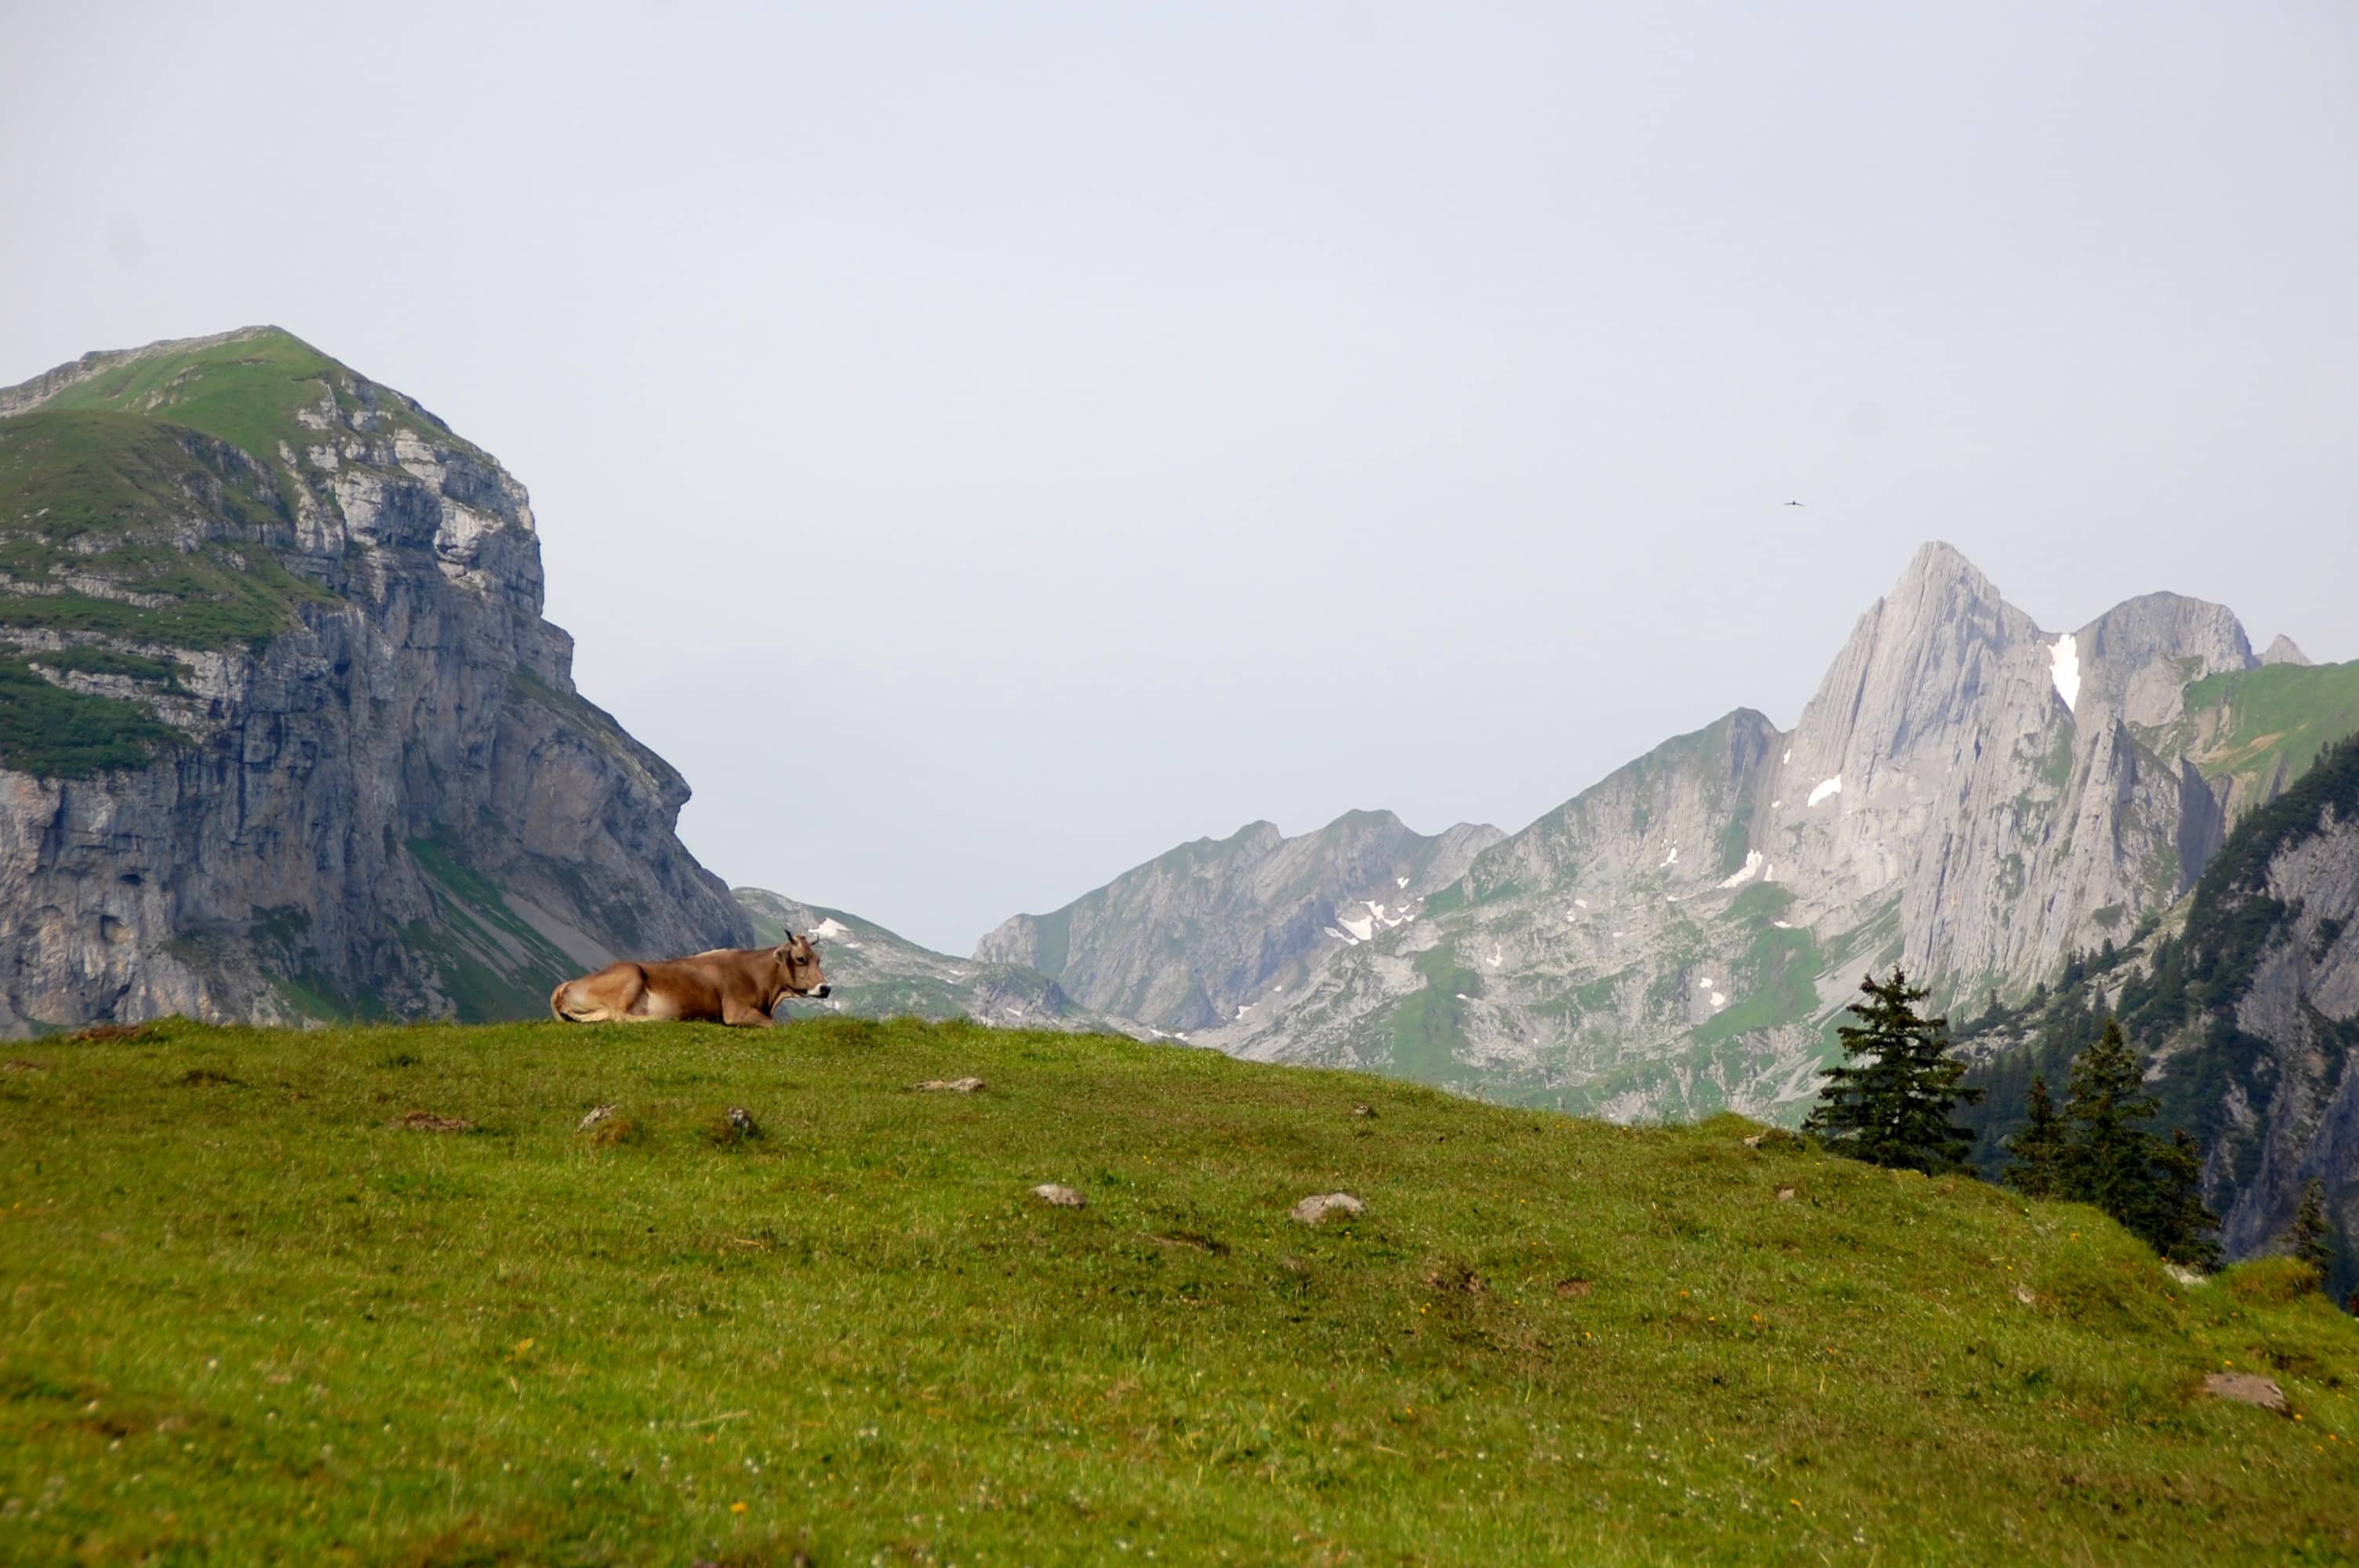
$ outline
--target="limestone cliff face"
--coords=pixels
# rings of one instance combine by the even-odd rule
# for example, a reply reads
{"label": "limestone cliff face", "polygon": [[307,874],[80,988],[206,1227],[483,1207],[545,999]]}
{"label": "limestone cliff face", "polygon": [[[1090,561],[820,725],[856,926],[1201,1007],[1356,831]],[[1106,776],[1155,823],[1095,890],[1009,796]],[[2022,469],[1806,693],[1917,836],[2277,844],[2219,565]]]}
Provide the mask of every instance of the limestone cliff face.
{"label": "limestone cliff face", "polygon": [[2246,989],[2233,1007],[2234,1033],[2208,1043],[2212,1050],[2235,1056],[2241,1083],[2223,1106],[2230,1136],[2212,1150],[2210,1191],[2223,1218],[2222,1241],[2237,1256],[2262,1250],[2290,1222],[2304,1182],[2318,1178],[2327,1192],[2331,1218],[2345,1240],[2344,1285],[2359,1283],[2359,1073],[2351,1070],[2359,1053],[2359,789],[2321,809],[2314,832],[2269,858],[2263,883],[2279,913],[2268,939],[2256,957]]}
{"label": "limestone cliff face", "polygon": [[2169,720],[2191,680],[2255,664],[2242,630],[2223,608],[2167,594],[2129,600],[2073,634],[2040,632],[1954,549],[1930,544],[1918,553],[1893,593],[1864,616],[1798,725],[1780,771],[1768,837],[1812,920],[1856,925],[1878,900],[1897,897],[1901,960],[1920,972],[1953,977],[1962,988],[2025,983],[2116,926],[2127,929],[2190,888],[2219,834],[2219,810],[2190,763],[2154,752],[2136,730]]}
{"label": "limestone cliff face", "polygon": [[2218,849],[2194,889],[2159,925],[2114,952],[2070,968],[2052,994],[1980,1016],[1959,1042],[1986,1098],[1965,1114],[1977,1135],[1974,1161],[1995,1176],[2006,1163],[2006,1140],[2023,1128],[2029,1081],[2036,1073],[2054,1087],[2069,1081],[2072,1055],[2115,1018],[2145,1063],[2161,1128],[2185,1128],[2204,1148],[2204,1195],[2223,1221],[2219,1239],[2232,1259],[2268,1250],[2292,1220],[2304,1184],[2320,1181],[2341,1243],[2331,1292],[2338,1301],[2359,1279],[2359,1075],[2351,1071],[2359,1049],[2359,735],[2332,745],[2281,796],[2243,817]]}
{"label": "limestone cliff face", "polygon": [[[0,730],[0,1032],[185,1013],[201,1017],[516,1016],[544,1006],[549,985],[570,969],[619,954],[682,951],[751,941],[751,926],[673,835],[688,789],[677,773],[575,691],[570,638],[543,620],[537,525],[524,489],[494,460],[414,404],[271,329],[89,358],[0,395],[0,645],[40,687],[21,686],[27,704],[66,705],[40,730]],[[37,742],[78,727],[109,732],[116,752],[67,753]],[[68,527],[77,496],[108,498]],[[89,755],[146,754],[125,765],[88,765]]]}

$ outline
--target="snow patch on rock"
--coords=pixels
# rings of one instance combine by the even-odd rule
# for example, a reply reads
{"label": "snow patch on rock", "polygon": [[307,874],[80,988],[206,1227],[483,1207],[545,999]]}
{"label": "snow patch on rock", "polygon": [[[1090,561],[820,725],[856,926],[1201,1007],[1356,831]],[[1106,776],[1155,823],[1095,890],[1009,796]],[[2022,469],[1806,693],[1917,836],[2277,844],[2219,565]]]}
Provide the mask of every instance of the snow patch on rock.
{"label": "snow patch on rock", "polygon": [[1807,806],[1815,807],[1829,796],[1840,794],[1843,788],[1842,775],[1838,774],[1823,781],[1813,788],[1807,800]]}
{"label": "snow patch on rock", "polygon": [[2050,649],[2051,676],[2057,691],[2070,711],[2074,710],[2081,684],[2081,676],[2076,639],[2071,633],[2060,634]]}
{"label": "snow patch on rock", "polygon": [[1737,871],[1721,881],[1718,885],[1723,889],[1738,887],[1750,881],[1762,871],[1765,864],[1765,857],[1757,851],[1748,851],[1744,866]]}

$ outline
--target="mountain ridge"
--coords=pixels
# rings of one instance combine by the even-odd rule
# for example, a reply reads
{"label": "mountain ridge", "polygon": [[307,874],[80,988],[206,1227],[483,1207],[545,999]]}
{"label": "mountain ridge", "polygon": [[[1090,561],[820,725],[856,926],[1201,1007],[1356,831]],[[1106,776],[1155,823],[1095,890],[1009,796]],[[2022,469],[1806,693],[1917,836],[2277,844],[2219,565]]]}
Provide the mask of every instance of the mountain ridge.
{"label": "mountain ridge", "polygon": [[1951,997],[2027,993],[2080,952],[2160,916],[2189,893],[2234,820],[2284,790],[2331,737],[2359,727],[2359,666],[2321,666],[2259,656],[2227,608],[2169,591],[2130,597],[2072,631],[2047,632],[1955,547],[1937,539],[1913,551],[1894,587],[1862,612],[1790,730],[1745,708],[1653,749],[1521,828],[1474,848],[1462,874],[1371,908],[1349,893],[1288,916],[1321,935],[1281,974],[1229,962],[1270,924],[1267,911],[1245,907],[1235,928],[1142,865],[1072,903],[1063,949],[1039,916],[1016,916],[979,946],[1084,977],[1109,1011],[1187,992],[1209,967],[1228,979],[1219,1006],[1193,1005],[1189,1038],[1249,1057],[1387,1071],[1488,1095],[1622,1117],[1705,1114],[1723,1107],[1791,1119],[1808,1101],[1861,967],[1902,962]]}

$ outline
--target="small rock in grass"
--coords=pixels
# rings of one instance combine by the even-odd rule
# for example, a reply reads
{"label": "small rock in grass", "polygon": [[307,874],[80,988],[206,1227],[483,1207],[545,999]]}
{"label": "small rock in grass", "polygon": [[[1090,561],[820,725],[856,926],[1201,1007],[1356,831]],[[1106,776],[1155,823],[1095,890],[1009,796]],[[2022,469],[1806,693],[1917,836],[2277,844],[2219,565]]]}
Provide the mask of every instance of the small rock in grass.
{"label": "small rock in grass", "polygon": [[404,1116],[397,1125],[407,1130],[431,1132],[464,1132],[473,1130],[474,1124],[464,1119],[442,1116],[423,1111],[413,1111]]}
{"label": "small rock in grass", "polygon": [[1576,1298],[1589,1296],[1593,1288],[1591,1281],[1583,1278],[1572,1277],[1559,1281],[1553,1290],[1560,1298]]}
{"label": "small rock in grass", "polygon": [[965,1094],[979,1092],[986,1087],[984,1080],[975,1076],[964,1076],[954,1079],[936,1079],[923,1081],[915,1086],[919,1092],[945,1092]]}
{"label": "small rock in grass", "polygon": [[2162,1266],[2167,1275],[2180,1285],[2192,1288],[2205,1284],[2208,1277],[2200,1272],[2166,1260]]}
{"label": "small rock in grass", "polygon": [[2015,1298],[2022,1304],[2027,1306],[2037,1305],[2038,1297],[2027,1285],[2017,1283],[2014,1292]]}
{"label": "small rock in grass", "polygon": [[1375,1119],[1378,1113],[1370,1106],[1362,1104],[1353,1107],[1351,1113],[1354,1118]]}
{"label": "small rock in grass", "polygon": [[1060,1184],[1050,1183],[1038,1185],[1030,1190],[1032,1195],[1049,1206],[1077,1208],[1084,1206],[1085,1201],[1082,1194],[1071,1188]]}
{"label": "small rock in grass", "polygon": [[2202,1390],[2205,1394],[2282,1413],[2288,1411],[2288,1403],[2279,1385],[2272,1379],[2250,1373],[2218,1372],[2206,1375]]}
{"label": "small rock in grass", "polygon": [[1777,1200],[1782,1202],[1793,1201],[1797,1195],[1797,1189],[1791,1186],[1780,1186],[1776,1193]]}
{"label": "small rock in grass", "polygon": [[1338,1192],[1308,1196],[1299,1202],[1290,1211],[1290,1217],[1297,1222],[1309,1225],[1321,1224],[1332,1215],[1355,1217],[1364,1213],[1365,1206],[1360,1199],[1347,1193]]}
{"label": "small rock in grass", "polygon": [[706,1141],[714,1146],[725,1149],[744,1146],[764,1138],[763,1130],[747,1110],[741,1107],[733,1107],[706,1124],[703,1130]]}
{"label": "small rock in grass", "polygon": [[580,1131],[589,1131],[615,1115],[616,1107],[611,1104],[596,1106],[582,1118],[576,1130]]}

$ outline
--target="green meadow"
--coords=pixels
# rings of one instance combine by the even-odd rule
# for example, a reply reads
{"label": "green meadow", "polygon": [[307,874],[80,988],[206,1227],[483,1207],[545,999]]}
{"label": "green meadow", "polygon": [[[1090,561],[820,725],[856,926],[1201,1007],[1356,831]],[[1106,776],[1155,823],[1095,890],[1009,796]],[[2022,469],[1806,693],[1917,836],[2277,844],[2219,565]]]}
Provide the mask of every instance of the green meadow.
{"label": "green meadow", "polygon": [[[2345,1563],[2359,1553],[2359,1330],[2280,1260],[2184,1285],[2096,1212],[1845,1162],[1731,1116],[1684,1128],[1633,1129],[1474,1103],[1414,1086],[1115,1040],[827,1017],[763,1033],[700,1026],[395,1026],[293,1033],[166,1023],[113,1038],[0,1044],[0,1553],[13,1563]],[[2284,1414],[2205,1396],[2207,1372],[2268,1375],[2291,1402]],[[1367,1206],[1314,1227],[1288,1217],[1298,1199],[1338,1190]],[[1043,1182],[1078,1189],[1086,1206],[1055,1208],[1029,1195]],[[970,1075],[980,1093],[919,1092],[918,1081]]]}

